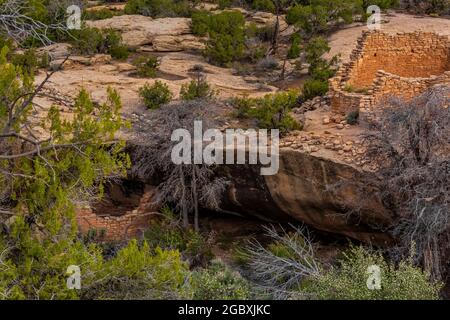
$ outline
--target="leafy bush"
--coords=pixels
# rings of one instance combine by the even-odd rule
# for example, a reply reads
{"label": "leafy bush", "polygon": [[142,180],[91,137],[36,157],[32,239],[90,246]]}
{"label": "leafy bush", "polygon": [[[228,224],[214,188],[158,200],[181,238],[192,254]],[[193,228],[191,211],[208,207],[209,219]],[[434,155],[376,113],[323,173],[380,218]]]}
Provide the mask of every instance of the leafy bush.
{"label": "leafy bush", "polygon": [[321,96],[325,95],[328,91],[328,81],[324,81],[320,80],[310,79],[311,80],[307,80],[304,84],[302,93],[302,97],[305,101],[313,98],[317,96]]}
{"label": "leafy bush", "polygon": [[275,33],[275,26],[273,25],[267,25],[259,27],[254,23],[252,22],[246,27],[245,32],[247,38],[251,38],[255,37],[264,42],[272,41],[273,38]]}
{"label": "leafy bush", "polygon": [[191,267],[197,265],[206,265],[211,260],[212,256],[209,245],[206,242],[205,238],[199,233],[191,229],[183,229],[178,220],[178,219],[170,208],[166,206],[162,210],[163,218],[152,224],[152,225],[145,233],[145,238],[151,248],[155,248],[159,247],[168,250],[177,250],[181,252],[184,258],[190,262]]}
{"label": "leafy bush", "polygon": [[288,51],[287,56],[288,59],[295,59],[299,57],[301,52],[300,43],[301,43],[300,36],[299,37],[296,33],[294,36],[293,34],[291,41],[291,45]]}
{"label": "leafy bush", "polygon": [[[33,87],[34,80],[32,74],[28,74],[8,61],[6,47],[0,53],[0,115],[3,132],[19,132],[31,141],[33,134],[21,129],[26,125],[34,132],[42,132],[52,137],[51,141],[46,139],[38,143],[39,155],[33,153],[34,143],[27,146],[21,141],[15,141],[13,136],[2,140],[6,150],[13,152],[31,151],[27,157],[18,156],[15,160],[16,166],[10,166],[2,160],[1,165],[0,182],[11,187],[1,189],[2,197],[13,200],[2,204],[2,209],[15,212],[7,231],[0,229],[0,295],[5,299],[74,299],[83,297],[88,292],[95,296],[91,286],[108,274],[100,274],[103,269],[104,262],[101,250],[95,245],[86,246],[78,240],[75,216],[76,212],[75,202],[101,195],[101,184],[110,176],[122,177],[129,166],[129,158],[123,151],[124,142],[118,141],[111,145],[117,131],[126,125],[120,115],[121,103],[117,92],[109,88],[107,101],[102,104],[94,104],[85,90],[81,91],[75,100],[72,110],[74,116],[62,119],[58,106],[51,106],[40,122],[28,119],[30,106],[24,93],[38,94]],[[83,281],[82,291],[68,289],[66,285],[67,276],[66,271],[69,265],[82,265]],[[12,119],[4,112],[13,101],[15,105],[24,106],[24,111],[14,108],[17,113]],[[77,147],[60,148],[61,145],[69,145]],[[39,230],[33,226],[39,223]]]}
{"label": "leafy bush", "polygon": [[125,13],[122,11],[117,10],[113,10],[106,8],[102,8],[104,9],[94,10],[84,10],[83,13],[83,19],[86,20],[100,20],[107,19],[111,18],[115,16],[123,15]]}
{"label": "leafy bush", "polygon": [[233,11],[229,12],[228,11],[213,15],[210,18],[208,30],[209,38],[205,51],[205,54],[211,61],[220,65],[224,65],[235,60],[242,58],[244,53],[244,38],[245,40],[244,30],[245,20],[241,12]]}
{"label": "leafy bush", "polygon": [[185,280],[189,275],[188,265],[182,261],[180,253],[176,250],[165,250],[158,248],[151,250],[149,246],[145,241],[140,247],[136,240],[131,240],[126,247],[120,250],[114,258],[103,263],[101,270],[99,270],[97,275],[98,279],[90,285],[89,289],[84,292],[84,299],[170,299],[182,298],[187,296],[187,291],[185,287]]}
{"label": "leafy bush", "polygon": [[217,1],[218,5],[218,8],[222,10],[231,6],[232,6],[233,2],[233,0],[219,0]]}
{"label": "leafy bush", "polygon": [[219,260],[214,260],[209,268],[196,271],[194,271],[191,279],[191,283],[194,294],[193,293],[193,298],[199,300],[244,300],[250,298],[250,287],[246,280],[242,278],[240,274],[232,271]]}
{"label": "leafy bush", "polygon": [[39,60],[34,49],[28,49],[30,50],[26,50],[22,53],[12,53],[10,57],[11,62],[15,65],[17,66],[21,66],[23,71],[27,72],[27,73],[31,74],[35,73],[35,72],[37,68],[40,64]]}
{"label": "leafy bush", "polygon": [[347,24],[353,22],[353,15],[357,13],[362,13],[362,5],[361,1],[355,0],[341,0],[335,1],[311,0],[305,4],[299,3],[289,8],[286,15],[286,21],[288,24],[296,26],[304,39],[308,39],[328,30],[334,25],[343,22]]}
{"label": "leafy bush", "polygon": [[91,55],[94,54],[111,54],[112,57],[118,59],[126,59],[129,55],[128,48],[122,44],[122,39],[120,33],[111,29],[107,30],[102,30],[95,28],[83,28],[80,30],[74,30],[73,33],[74,38],[71,40],[72,50],[79,54]]}
{"label": "leafy bush", "polygon": [[346,122],[351,125],[354,125],[358,123],[359,115],[359,110],[355,110],[348,113],[346,117]]}
{"label": "leafy bush", "polygon": [[289,113],[297,103],[298,93],[297,91],[292,90],[290,91],[277,93],[273,95],[266,95],[265,97],[256,99],[240,98],[235,98],[232,102],[236,109],[236,116],[241,117],[251,117],[257,119],[259,127],[269,129],[280,129],[281,133],[285,133],[292,130],[302,129],[301,126]]}
{"label": "leafy bush", "polygon": [[331,50],[325,38],[321,37],[315,37],[309,41],[305,48],[306,56],[306,60],[309,64],[308,72],[311,77],[312,78],[305,82],[302,95],[303,100],[311,99],[317,96],[321,96],[327,93],[328,89],[328,80],[336,73],[336,64],[338,60],[338,56],[333,57],[330,61],[325,60],[322,56]]}
{"label": "leafy bush", "polygon": [[145,84],[139,91],[140,96],[143,100],[145,105],[150,109],[156,109],[165,104],[169,103],[172,99],[173,95],[167,85],[157,80],[152,86]]}
{"label": "leafy bush", "polygon": [[[246,51],[245,52],[245,58],[247,58],[248,59],[250,63],[255,63],[264,59],[267,50],[266,48],[261,41],[257,38],[253,37],[254,38],[249,38],[245,40]],[[236,61],[232,63],[234,64],[239,63]]]}
{"label": "leafy bush", "polygon": [[[365,300],[384,299],[392,300],[405,299],[437,299],[443,284],[430,280],[429,275],[413,264],[411,259],[400,261],[397,265],[387,262],[380,252],[367,250],[362,247],[352,247],[338,258],[337,265],[328,268],[320,263],[315,254],[315,245],[308,236],[304,229],[299,229],[295,232],[288,232],[284,231],[280,234],[274,229],[267,228],[267,235],[274,240],[271,244],[264,246],[258,242],[251,242],[246,250],[248,266],[252,271],[252,276],[254,280],[266,287],[275,298],[284,299],[329,299],[333,300],[346,299],[361,299]],[[376,271],[377,266],[380,272],[380,283],[376,283],[372,277]],[[368,284],[380,284],[381,288],[368,289]]]}
{"label": "leafy bush", "polygon": [[199,36],[209,36],[206,48],[204,52],[207,57],[213,62],[218,64],[223,65],[243,57],[244,51],[244,47],[245,33],[244,28],[245,24],[245,20],[241,12],[235,11],[227,11],[217,14],[212,15],[205,11],[200,11],[193,14],[191,28],[193,33]]}
{"label": "leafy bush", "polygon": [[253,0],[252,6],[254,10],[265,11],[269,12],[274,13],[276,8],[272,0]]}
{"label": "leafy bush", "polygon": [[210,86],[206,80],[205,76],[198,76],[196,80],[192,80],[187,84],[183,84],[180,91],[180,96],[182,100],[187,101],[204,98],[212,98],[215,94],[214,90]]}
{"label": "leafy bush", "polygon": [[199,36],[205,36],[208,34],[210,27],[210,18],[211,16],[209,12],[205,11],[197,11],[192,14],[191,21],[191,29],[193,34]]}
{"label": "leafy bush", "polygon": [[330,61],[325,60],[322,56],[330,51],[330,48],[328,44],[326,39],[322,37],[315,37],[309,41],[305,48],[306,56],[306,60],[310,65],[308,72],[313,79],[325,81],[334,76],[336,71],[335,66],[337,62],[338,58],[337,56],[333,57]]}
{"label": "leafy bush", "polygon": [[138,14],[146,16],[150,16],[154,18],[161,17],[173,17],[177,16],[184,17],[190,17],[193,11],[193,7],[190,1],[186,0],[129,0],[125,7],[125,14]]}
{"label": "leafy bush", "polygon": [[156,76],[156,72],[159,65],[159,63],[158,58],[153,56],[148,57],[144,57],[142,56],[133,61],[133,65],[137,67],[137,72],[138,76],[143,77],[148,77],[152,78]]}
{"label": "leafy bush", "polygon": [[[401,261],[397,267],[389,263],[377,252],[372,253],[362,247],[354,247],[339,260],[339,267],[333,267],[317,277],[311,279],[304,284],[302,291],[312,296],[313,299],[326,299],[339,300],[343,299],[358,300],[413,300],[417,299],[422,300],[433,300],[439,298],[439,292],[442,287],[441,283],[434,282],[429,280],[429,275],[413,265],[410,261]],[[381,290],[370,290],[366,287],[369,275],[367,270],[371,266],[376,266],[380,268],[381,282]]]}

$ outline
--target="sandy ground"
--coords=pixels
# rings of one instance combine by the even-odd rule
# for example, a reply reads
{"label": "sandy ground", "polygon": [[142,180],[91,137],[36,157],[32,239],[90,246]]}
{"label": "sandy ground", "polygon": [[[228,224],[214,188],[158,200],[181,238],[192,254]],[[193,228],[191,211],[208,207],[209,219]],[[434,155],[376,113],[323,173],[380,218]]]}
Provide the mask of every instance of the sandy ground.
{"label": "sandy ground", "polygon": [[[450,19],[446,18],[420,17],[411,15],[396,13],[397,14],[384,15],[382,20],[386,22],[382,24],[381,29],[382,32],[393,34],[404,32],[408,33],[409,32],[421,31],[426,32],[434,32],[443,35],[450,36]],[[348,61],[350,54],[355,47],[358,38],[364,30],[368,30],[367,25],[355,24],[344,29],[337,31],[329,37],[329,42],[331,50],[327,57],[331,57],[340,53],[343,62]]]}

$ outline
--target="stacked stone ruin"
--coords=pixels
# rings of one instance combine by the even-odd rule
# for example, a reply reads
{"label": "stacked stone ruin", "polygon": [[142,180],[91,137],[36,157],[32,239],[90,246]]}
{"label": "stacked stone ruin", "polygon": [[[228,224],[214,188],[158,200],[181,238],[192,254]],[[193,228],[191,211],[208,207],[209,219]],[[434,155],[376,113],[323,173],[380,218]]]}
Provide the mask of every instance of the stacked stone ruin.
{"label": "stacked stone ruin", "polygon": [[419,95],[429,87],[439,84],[450,84],[450,41],[448,37],[432,33],[417,32],[413,33],[402,33],[391,35],[376,31],[368,31],[363,33],[350,57],[350,61],[341,66],[334,77],[329,82],[331,105],[333,112],[345,115],[353,111],[359,110],[361,118],[371,118],[382,100],[390,96],[396,96],[407,100]]}

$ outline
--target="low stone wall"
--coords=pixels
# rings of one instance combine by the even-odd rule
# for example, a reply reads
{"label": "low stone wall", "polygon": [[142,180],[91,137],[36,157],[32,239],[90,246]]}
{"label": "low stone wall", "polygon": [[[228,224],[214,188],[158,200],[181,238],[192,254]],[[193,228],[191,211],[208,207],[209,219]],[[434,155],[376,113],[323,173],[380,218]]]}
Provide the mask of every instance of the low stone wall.
{"label": "low stone wall", "polygon": [[428,78],[410,78],[402,77],[382,71],[379,71],[376,76],[376,81],[373,87],[373,102],[376,104],[388,95],[396,96],[400,96],[406,99],[410,99],[418,95],[423,92],[428,88],[438,84],[450,84],[450,70],[441,75]]}
{"label": "low stone wall", "polygon": [[332,110],[337,113],[344,114],[354,110],[371,111],[384,96],[393,95],[409,99],[420,94],[434,84],[449,83],[450,57],[450,38],[431,33],[418,32],[405,34],[389,35],[376,31],[374,32],[364,32],[358,40],[357,45],[350,58],[349,63],[343,64],[329,83]]}
{"label": "low stone wall", "polygon": [[139,205],[134,209],[129,211],[125,211],[122,215],[118,216],[109,215],[108,212],[97,213],[93,208],[86,208],[80,209],[77,213],[77,220],[79,231],[85,235],[94,235],[96,240],[105,241],[123,241],[128,239],[142,236],[143,232],[148,228],[159,207],[157,203],[155,203],[154,198],[155,193],[153,189],[147,189],[141,197]]}

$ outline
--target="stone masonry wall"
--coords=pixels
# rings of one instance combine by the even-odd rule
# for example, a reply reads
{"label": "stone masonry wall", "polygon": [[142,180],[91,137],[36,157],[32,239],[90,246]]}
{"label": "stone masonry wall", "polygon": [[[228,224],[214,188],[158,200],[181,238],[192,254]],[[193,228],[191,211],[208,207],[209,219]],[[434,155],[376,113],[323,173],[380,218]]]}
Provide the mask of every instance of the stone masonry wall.
{"label": "stone masonry wall", "polygon": [[334,78],[330,79],[330,95],[333,112],[344,114],[355,110],[370,112],[382,98],[388,95],[394,95],[408,99],[418,95],[432,85],[450,82],[450,38],[431,33],[424,33],[420,32],[389,35],[377,31],[373,32],[364,32],[358,40],[357,45],[350,58],[350,62],[342,65]]}
{"label": "stone masonry wall", "polygon": [[108,212],[101,213],[97,213],[91,208],[83,208],[78,211],[77,216],[78,227],[80,232],[85,235],[95,230],[97,240],[106,241],[122,241],[127,239],[141,236],[143,231],[148,228],[155,213],[158,209],[158,205],[154,201],[154,190],[148,188],[144,193],[138,206],[134,209],[126,212],[122,215],[118,216],[109,215]]}

